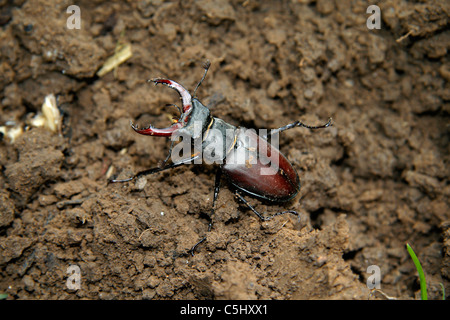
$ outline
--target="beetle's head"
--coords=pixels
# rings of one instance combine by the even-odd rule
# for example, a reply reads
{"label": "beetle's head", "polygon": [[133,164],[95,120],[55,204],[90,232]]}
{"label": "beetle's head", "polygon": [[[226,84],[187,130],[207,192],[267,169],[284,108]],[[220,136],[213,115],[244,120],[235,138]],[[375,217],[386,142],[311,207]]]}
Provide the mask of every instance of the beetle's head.
{"label": "beetle's head", "polygon": [[203,66],[205,70],[204,75],[195,88],[193,98],[191,95],[183,86],[173,80],[156,78],[157,79],[150,80],[156,85],[161,83],[177,91],[181,97],[182,103],[182,108],[180,109],[181,117],[177,120],[169,127],[161,129],[152,127],[151,125],[145,128],[140,129],[132,123],[131,126],[139,134],[156,136],[171,137],[180,134],[186,134],[193,138],[198,138],[198,133],[195,134],[194,123],[200,124],[201,130],[200,134],[211,121],[209,109],[200,102],[196,97],[196,92],[206,76],[207,72],[211,65],[208,59]]}

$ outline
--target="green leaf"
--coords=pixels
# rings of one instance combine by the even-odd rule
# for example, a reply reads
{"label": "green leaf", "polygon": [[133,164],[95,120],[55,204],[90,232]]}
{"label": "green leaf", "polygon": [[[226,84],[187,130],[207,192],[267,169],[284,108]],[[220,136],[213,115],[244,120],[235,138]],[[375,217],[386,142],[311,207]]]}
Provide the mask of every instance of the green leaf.
{"label": "green leaf", "polygon": [[425,277],[421,264],[414,251],[408,243],[407,242],[406,246],[409,253],[415,265],[419,275],[420,286],[421,290],[421,299],[423,300],[427,300],[427,287]]}

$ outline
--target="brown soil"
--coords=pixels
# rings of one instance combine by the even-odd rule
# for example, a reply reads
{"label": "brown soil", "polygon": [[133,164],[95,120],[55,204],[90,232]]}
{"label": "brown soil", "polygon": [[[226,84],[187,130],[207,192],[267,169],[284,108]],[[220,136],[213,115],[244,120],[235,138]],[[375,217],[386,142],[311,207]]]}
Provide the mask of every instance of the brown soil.
{"label": "brown soil", "polygon": [[[20,125],[26,130],[11,144],[5,136],[0,144],[0,291],[15,299],[368,299],[368,266],[377,264],[381,271],[381,290],[392,297],[416,298],[419,290],[417,273],[404,245],[409,242],[416,251],[426,273],[430,300],[441,298],[441,282],[450,293],[449,138],[450,61],[449,0],[420,2],[377,1],[382,13],[381,30],[367,28],[367,1],[295,0],[291,1],[215,0],[189,1],[80,1],[82,29],[66,29],[68,1],[4,0],[0,11],[0,96],[1,100],[0,125]],[[232,124],[253,128],[277,128],[298,119],[310,124],[320,124],[333,117],[333,127],[319,131],[297,128],[281,134],[281,149],[299,173],[303,188],[291,203],[270,205],[248,198],[259,211],[270,213],[293,208],[301,214],[301,219],[286,214],[264,223],[235,199],[223,182],[211,231],[207,233],[215,173],[214,166],[186,166],[125,184],[107,184],[108,172],[123,177],[156,165],[167,156],[169,142],[164,138],[140,136],[131,131],[129,121],[161,127],[175,110],[163,106],[177,101],[177,93],[163,86],[150,86],[145,80],[160,76],[176,80],[192,90],[203,74],[201,64],[209,58],[213,65],[197,96],[217,116]],[[40,110],[45,95],[56,93],[65,124],[61,135],[38,128],[25,127],[26,119]],[[120,43],[131,43],[133,56],[101,79],[94,75]],[[75,291],[66,285],[71,264],[81,268],[81,288]],[[187,251],[206,233],[207,239],[192,257]]]}

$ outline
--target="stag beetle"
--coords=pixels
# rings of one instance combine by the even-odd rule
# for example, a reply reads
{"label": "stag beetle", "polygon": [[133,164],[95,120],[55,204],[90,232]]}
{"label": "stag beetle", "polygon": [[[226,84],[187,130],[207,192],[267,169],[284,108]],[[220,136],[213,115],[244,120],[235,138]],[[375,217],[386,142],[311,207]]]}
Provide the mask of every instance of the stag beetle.
{"label": "stag beetle", "polygon": [[[236,127],[218,118],[211,116],[209,108],[203,105],[196,96],[196,91],[204,80],[211,63],[207,61],[204,65],[204,75],[195,88],[193,96],[181,85],[173,80],[159,78],[148,80],[156,84],[163,84],[175,90],[179,93],[182,103],[182,109],[178,108],[181,114],[180,118],[170,126],[162,129],[149,126],[145,128],[140,128],[131,123],[133,130],[139,134],[172,138],[168,156],[160,166],[139,172],[130,178],[119,180],[115,178],[108,181],[113,182],[127,182],[142,176],[152,174],[191,163],[201,163],[205,160],[219,164],[215,179],[214,193],[210,218],[214,215],[216,201],[219,193],[221,177],[223,173],[234,190],[236,197],[240,200],[263,221],[269,220],[278,215],[286,213],[299,214],[293,210],[278,212],[270,216],[265,216],[260,213],[242,196],[241,192],[261,199],[273,202],[286,202],[294,198],[300,190],[300,181],[297,173],[285,156],[272,144],[268,142],[268,138],[286,130],[296,127],[302,127],[310,129],[326,128],[332,125],[330,118],[326,124],[318,126],[310,126],[297,121],[277,129],[273,129],[263,136],[259,135],[252,131],[242,127]],[[188,156],[166,165],[172,153],[175,138],[180,136],[187,137],[195,151]],[[195,248],[207,238],[203,237],[200,241],[195,244],[190,251],[193,255]],[[203,151],[213,149],[206,157],[202,160]],[[211,231],[212,219],[207,230]]]}

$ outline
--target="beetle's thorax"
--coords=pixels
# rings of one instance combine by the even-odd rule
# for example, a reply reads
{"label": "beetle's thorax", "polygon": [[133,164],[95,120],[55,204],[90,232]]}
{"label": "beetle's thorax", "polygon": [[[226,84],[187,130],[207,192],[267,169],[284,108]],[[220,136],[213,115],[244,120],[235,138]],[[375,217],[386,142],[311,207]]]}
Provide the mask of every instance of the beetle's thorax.
{"label": "beetle's thorax", "polygon": [[236,142],[237,133],[237,129],[234,125],[229,124],[221,119],[213,117],[210,125],[207,129],[203,134],[202,148],[203,154],[204,159],[210,163],[215,162],[219,163],[225,159],[234,146]]}
{"label": "beetle's thorax", "polygon": [[192,100],[192,109],[190,113],[183,116],[182,121],[186,121],[186,125],[176,131],[176,136],[182,136],[189,137],[193,140],[194,146],[200,147],[205,160],[212,162],[220,160],[224,160],[229,152],[233,147],[236,141],[236,127],[218,118],[211,116],[209,108],[205,107],[198,99],[194,98]]}

